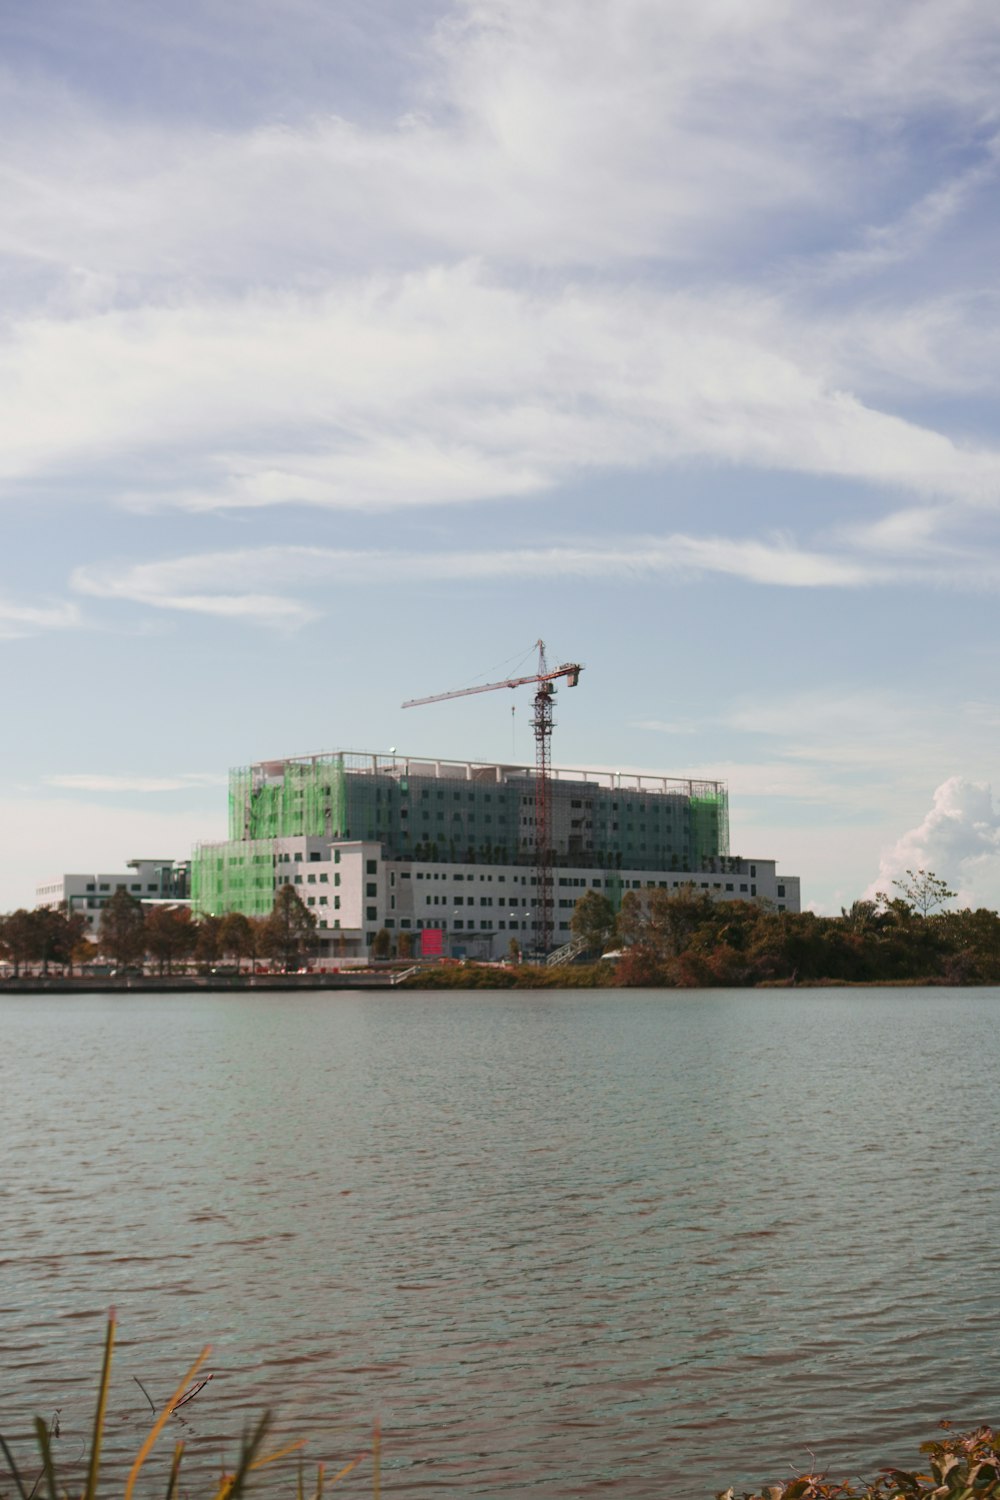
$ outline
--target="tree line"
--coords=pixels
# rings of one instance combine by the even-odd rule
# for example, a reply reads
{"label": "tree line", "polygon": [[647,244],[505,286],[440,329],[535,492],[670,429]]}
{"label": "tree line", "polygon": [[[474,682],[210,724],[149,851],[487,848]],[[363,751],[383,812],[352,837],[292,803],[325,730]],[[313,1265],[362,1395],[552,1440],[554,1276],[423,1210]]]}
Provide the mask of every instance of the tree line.
{"label": "tree line", "polygon": [[894,883],[895,894],[880,892],[872,900],[858,900],[835,916],[779,912],[766,903],[720,902],[694,886],[626,892],[617,915],[601,893],[589,892],[578,902],[572,921],[573,932],[595,956],[613,949],[616,955],[608,980],[623,985],[697,987],[829,982],[859,983],[924,981],[953,984],[1000,984],[1000,914],[990,909],[944,909],[954,894],[934,872],[921,869]]}
{"label": "tree line", "polygon": [[[895,883],[895,893],[855,902],[836,917],[778,911],[765,902],[720,902],[694,886],[626,891],[617,914],[605,895],[588,890],[574,908],[572,931],[593,958],[614,954],[601,968],[600,982],[632,986],[713,987],[781,983],[897,983],[1000,984],[1000,915],[991,909],[944,909],[954,895],[935,873],[917,869]],[[193,915],[187,907],[144,905],[122,887],[105,904],[97,942],[90,940],[82,913],[50,908],[22,909],[0,918],[0,954],[18,975],[27,966],[71,970],[103,957],[120,969],[152,964],[163,975],[192,964],[204,969],[226,959],[238,965],[265,960],[289,973],[314,952],[316,920],[292,886],[282,886],[267,917]],[[372,945],[372,957],[390,958],[392,935],[382,929]],[[400,934],[395,956],[408,959],[413,949],[409,933]]]}
{"label": "tree line", "polygon": [[38,966],[45,975],[55,966],[69,972],[103,957],[119,968],[135,968],[149,962],[163,975],[192,963],[201,969],[228,959],[238,964],[263,958],[287,971],[296,969],[313,950],[316,920],[292,886],[281,886],[268,917],[250,917],[235,911],[222,916],[194,915],[187,906],[144,905],[121,886],[102,909],[99,933],[94,941],[89,938],[87,920],[82,913],[61,908],[20,909],[0,918],[0,956],[12,966],[16,977],[24,968]]}

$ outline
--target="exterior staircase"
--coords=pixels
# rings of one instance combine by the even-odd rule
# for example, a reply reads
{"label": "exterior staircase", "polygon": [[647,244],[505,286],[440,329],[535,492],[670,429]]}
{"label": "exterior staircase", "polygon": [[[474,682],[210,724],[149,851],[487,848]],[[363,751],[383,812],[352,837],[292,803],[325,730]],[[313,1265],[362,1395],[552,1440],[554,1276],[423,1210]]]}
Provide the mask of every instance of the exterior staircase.
{"label": "exterior staircase", "polygon": [[586,941],[580,938],[575,938],[547,955],[545,964],[550,967],[562,966],[572,962],[578,955],[586,949],[587,945]]}

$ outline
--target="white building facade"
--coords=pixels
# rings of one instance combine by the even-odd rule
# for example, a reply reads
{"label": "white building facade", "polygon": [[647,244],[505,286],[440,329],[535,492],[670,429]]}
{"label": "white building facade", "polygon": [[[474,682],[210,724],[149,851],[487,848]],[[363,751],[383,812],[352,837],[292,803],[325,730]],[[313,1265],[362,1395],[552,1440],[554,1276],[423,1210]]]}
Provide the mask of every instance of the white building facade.
{"label": "white building facade", "polygon": [[[533,951],[542,929],[534,855],[534,768],[339,752],[242,767],[230,776],[230,840],[197,848],[192,861],[193,909],[218,915],[231,910],[266,916],[282,886],[291,884],[316,920],[318,958],[365,958],[380,930],[415,954],[504,958],[513,947]],[[716,899],[765,902],[782,912],[800,910],[799,879],[779,873],[775,860],[736,857],[728,853],[728,797],[723,783],[557,769],[553,774],[552,942],[557,947],[570,939],[573,908],[586,891],[599,892],[617,909],[625,892],[689,886]]]}
{"label": "white building facade", "polygon": [[160,859],[136,859],[128,861],[125,872],[68,874],[51,878],[36,887],[35,907],[63,908],[68,913],[78,913],[85,917],[89,935],[95,938],[99,931],[102,908],[118,889],[123,888],[138,900],[145,902],[168,901],[173,905],[188,904],[189,862]]}

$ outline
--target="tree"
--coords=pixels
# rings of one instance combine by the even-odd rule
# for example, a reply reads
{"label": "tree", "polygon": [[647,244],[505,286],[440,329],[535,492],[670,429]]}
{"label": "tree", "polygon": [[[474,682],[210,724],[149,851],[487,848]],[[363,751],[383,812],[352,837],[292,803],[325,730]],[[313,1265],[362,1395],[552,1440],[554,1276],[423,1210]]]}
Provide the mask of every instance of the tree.
{"label": "tree", "polygon": [[627,891],[623,896],[616,923],[616,938],[624,946],[632,946],[642,940],[646,926],[646,914],[641,897],[634,891]]}
{"label": "tree", "polygon": [[588,890],[576,904],[571,921],[571,929],[574,936],[584,942],[587,949],[599,955],[610,945],[615,931],[615,913],[612,905],[606,896],[594,890]]}
{"label": "tree", "polygon": [[413,947],[413,938],[411,932],[401,932],[398,939],[397,952],[400,959],[408,959],[412,957]]}
{"label": "tree", "polygon": [[137,963],[142,959],[145,949],[145,915],[141,904],[123,886],[119,886],[102,910],[100,927],[99,944],[102,951],[121,966]]}
{"label": "tree", "polygon": [[371,945],[370,956],[374,959],[387,959],[391,956],[392,938],[387,929],[382,928],[375,935]]}
{"label": "tree", "polygon": [[297,968],[304,949],[311,945],[317,919],[304,905],[293,886],[282,884],[277,893],[271,915],[267,918],[263,931],[264,951],[280,961],[284,972]]}
{"label": "tree", "polygon": [[145,928],[146,953],[158,964],[158,973],[172,973],[174,962],[188,957],[194,948],[197,936],[197,930],[191,920],[189,907],[155,906],[146,913]]}
{"label": "tree", "polygon": [[32,947],[31,958],[41,963],[43,975],[48,975],[50,962],[72,967],[73,952],[86,929],[86,918],[80,913],[67,914],[65,903],[58,907],[39,907],[29,913]]}
{"label": "tree", "polygon": [[913,910],[925,917],[937,907],[954,898],[956,893],[949,889],[946,882],[931,871],[927,871],[921,868],[916,871],[907,868],[906,879],[895,879],[893,883]]}
{"label": "tree", "polygon": [[194,945],[193,954],[199,969],[204,970],[217,961],[221,952],[219,938],[222,918],[211,914],[203,914],[197,924],[197,933]]}
{"label": "tree", "polygon": [[22,965],[32,961],[35,955],[36,943],[36,933],[31,911],[21,908],[3,918],[2,933],[3,947],[5,954],[14,967],[14,976],[18,978]]}
{"label": "tree", "polygon": [[242,958],[253,956],[256,945],[255,936],[248,917],[242,912],[234,911],[226,914],[221,919],[218,936],[219,949],[225,955],[236,959],[238,967]]}

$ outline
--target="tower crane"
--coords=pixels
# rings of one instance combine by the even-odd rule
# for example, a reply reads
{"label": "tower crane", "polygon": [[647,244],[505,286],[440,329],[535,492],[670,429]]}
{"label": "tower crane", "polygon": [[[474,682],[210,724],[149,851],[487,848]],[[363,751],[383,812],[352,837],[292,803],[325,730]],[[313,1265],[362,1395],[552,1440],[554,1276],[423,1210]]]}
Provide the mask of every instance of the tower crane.
{"label": "tower crane", "polygon": [[551,670],[547,666],[544,641],[536,642],[538,653],[538,671],[533,674],[406,701],[401,707],[408,708],[504,688],[512,689],[526,685],[535,685],[533,728],[536,747],[535,808],[535,855],[536,897],[539,915],[538,929],[540,946],[546,953],[553,944],[553,893],[552,870],[553,862],[550,783],[552,730],[554,726],[553,703],[556,681],[565,678],[569,687],[577,686],[583,666],[578,663],[565,663]]}

